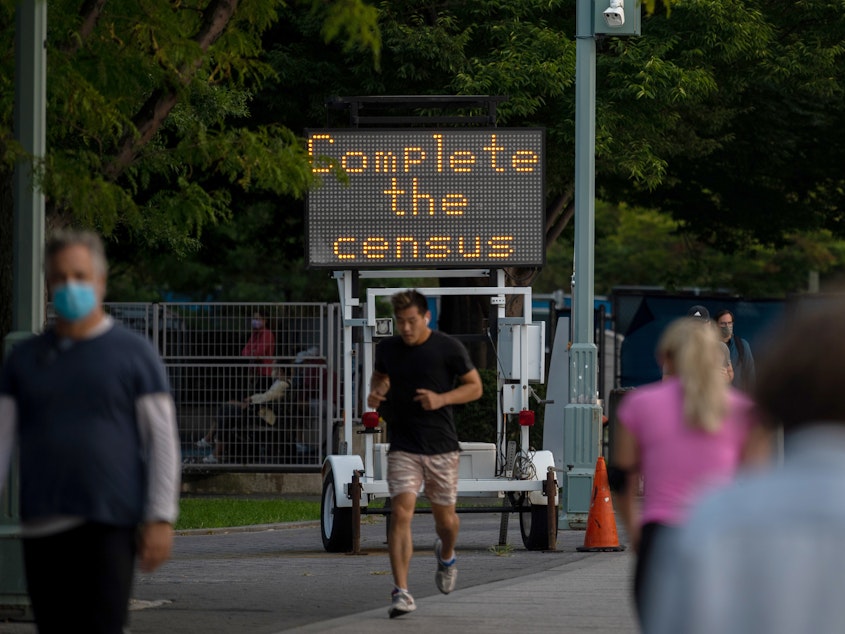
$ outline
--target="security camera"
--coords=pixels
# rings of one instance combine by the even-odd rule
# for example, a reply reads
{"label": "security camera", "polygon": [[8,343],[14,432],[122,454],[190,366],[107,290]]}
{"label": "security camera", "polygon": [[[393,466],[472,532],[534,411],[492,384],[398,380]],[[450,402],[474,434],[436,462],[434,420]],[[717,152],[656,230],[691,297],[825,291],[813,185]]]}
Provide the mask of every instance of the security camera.
{"label": "security camera", "polygon": [[625,19],[623,4],[623,0],[610,0],[610,6],[603,13],[604,19],[608,27],[620,27],[624,25]]}

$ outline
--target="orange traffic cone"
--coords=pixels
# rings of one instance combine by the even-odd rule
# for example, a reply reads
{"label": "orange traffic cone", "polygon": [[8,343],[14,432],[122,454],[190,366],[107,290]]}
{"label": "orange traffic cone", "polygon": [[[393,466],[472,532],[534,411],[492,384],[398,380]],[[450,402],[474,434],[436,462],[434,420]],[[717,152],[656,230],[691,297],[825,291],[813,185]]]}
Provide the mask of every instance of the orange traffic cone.
{"label": "orange traffic cone", "polygon": [[605,462],[603,457],[599,456],[597,460],[594,481],[592,489],[592,498],[589,510],[584,546],[576,548],[579,551],[621,551],[625,549],[619,542]]}

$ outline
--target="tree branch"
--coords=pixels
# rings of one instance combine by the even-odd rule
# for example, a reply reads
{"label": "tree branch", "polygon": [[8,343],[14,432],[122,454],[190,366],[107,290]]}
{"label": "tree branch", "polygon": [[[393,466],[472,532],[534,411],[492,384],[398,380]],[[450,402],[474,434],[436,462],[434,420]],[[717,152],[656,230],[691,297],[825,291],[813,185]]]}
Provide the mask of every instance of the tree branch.
{"label": "tree branch", "polygon": [[80,8],[79,13],[82,19],[79,30],[61,47],[64,52],[70,56],[74,55],[81,47],[83,42],[88,39],[93,31],[102,13],[106,0],[86,0]]}
{"label": "tree branch", "polygon": [[[104,174],[107,180],[115,181],[135,159],[138,152],[157,133],[179,99],[179,93],[176,86],[168,88],[160,88],[152,93],[133,119],[133,129],[127,130],[111,163],[105,167]],[[225,30],[237,9],[239,0],[214,0],[205,10],[201,28],[193,39],[199,46],[204,55]],[[177,72],[178,82],[183,86],[187,86],[203,62],[203,56],[184,66]]]}
{"label": "tree branch", "polygon": [[557,240],[574,215],[574,206],[572,192],[572,187],[569,190],[557,198],[553,206],[547,214],[545,236],[547,246]]}
{"label": "tree branch", "polygon": [[548,233],[554,225],[560,213],[561,213],[565,206],[572,198],[573,187],[571,185],[567,190],[556,198],[550,207],[546,210],[546,217],[545,232]]}

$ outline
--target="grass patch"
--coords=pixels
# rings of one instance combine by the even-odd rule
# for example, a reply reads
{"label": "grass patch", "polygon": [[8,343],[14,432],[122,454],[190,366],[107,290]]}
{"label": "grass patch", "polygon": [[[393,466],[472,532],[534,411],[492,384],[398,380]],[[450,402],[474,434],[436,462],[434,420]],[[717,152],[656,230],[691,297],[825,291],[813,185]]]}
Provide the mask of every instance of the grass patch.
{"label": "grass patch", "polygon": [[513,547],[511,544],[507,544],[501,545],[497,544],[489,547],[488,551],[497,556],[504,557],[508,557],[512,555],[513,551]]}
{"label": "grass patch", "polygon": [[178,530],[231,527],[261,524],[268,524],[301,521],[319,520],[320,514],[320,503],[316,501],[309,501],[282,499],[184,498],[180,501],[180,516],[175,527]]}
{"label": "grass patch", "polygon": [[[180,516],[175,526],[176,530],[205,529],[304,521],[320,520],[320,502],[291,499],[207,498],[182,498],[180,502]],[[370,507],[376,509],[384,508],[386,498],[377,498],[370,501]],[[426,498],[419,498],[417,504],[421,508],[429,508],[430,504]],[[364,515],[361,522],[376,522],[375,517]],[[458,506],[474,506],[473,501],[459,501]]]}

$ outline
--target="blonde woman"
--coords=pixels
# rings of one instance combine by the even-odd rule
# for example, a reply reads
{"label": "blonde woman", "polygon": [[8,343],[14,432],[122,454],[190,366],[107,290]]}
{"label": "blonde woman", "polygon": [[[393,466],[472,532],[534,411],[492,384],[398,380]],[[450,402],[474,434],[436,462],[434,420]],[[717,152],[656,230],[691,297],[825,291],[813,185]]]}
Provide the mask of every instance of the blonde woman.
{"label": "blonde woman", "polygon": [[[664,380],[640,387],[629,393],[620,404],[617,415],[619,426],[614,445],[613,466],[624,473],[624,485],[620,493],[620,511],[632,547],[638,555],[634,584],[635,601],[641,616],[643,611],[645,582],[655,546],[662,540],[670,538],[673,530],[684,522],[691,506],[703,492],[731,481],[743,459],[758,455],[756,424],[750,399],[730,386],[725,380],[722,368],[723,350],[715,329],[701,320],[683,318],[671,323],[663,333],[657,347],[658,362],[664,367]],[[642,501],[637,496],[641,475],[644,483]]]}

